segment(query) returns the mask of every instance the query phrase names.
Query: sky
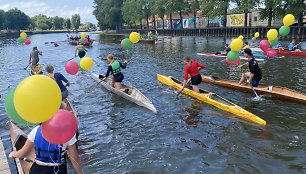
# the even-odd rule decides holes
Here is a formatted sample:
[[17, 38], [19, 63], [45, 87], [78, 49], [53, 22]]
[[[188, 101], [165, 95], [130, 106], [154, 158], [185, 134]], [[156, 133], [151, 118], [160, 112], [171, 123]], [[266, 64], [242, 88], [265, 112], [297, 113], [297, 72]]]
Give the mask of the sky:
[[19, 9], [24, 12], [31, 17], [32, 17], [39, 14], [43, 14], [51, 17], [58, 16], [66, 18], [70, 18], [73, 14], [80, 14], [82, 23], [87, 22], [91, 22], [95, 24], [97, 24], [97, 20], [93, 14], [93, 0], [1, 0], [0, 7], [0, 9], [6, 11], [15, 7]]

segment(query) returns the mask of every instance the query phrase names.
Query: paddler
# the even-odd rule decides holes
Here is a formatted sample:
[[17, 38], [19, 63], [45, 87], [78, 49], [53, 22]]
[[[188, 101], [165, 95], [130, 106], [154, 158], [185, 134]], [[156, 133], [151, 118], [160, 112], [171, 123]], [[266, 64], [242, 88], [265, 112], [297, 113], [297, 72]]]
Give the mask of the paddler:
[[250, 86], [253, 87], [258, 87], [259, 83], [262, 78], [262, 73], [257, 61], [255, 59], [252, 53], [251, 49], [246, 48], [245, 50], [244, 48], [244, 56], [249, 60], [248, 62], [249, 72], [243, 73], [239, 82], [239, 85], [241, 85], [246, 82], [250, 83]]
[[[55, 73], [54, 72], [54, 67], [52, 65], [48, 64], [46, 67], [46, 71], [48, 72], [48, 76], [54, 80], [55, 80], [59, 87], [61, 91], [62, 95], [62, 100], [66, 99], [67, 98], [69, 93], [66, 87], [66, 86], [70, 86], [70, 82], [60, 73], [59, 72]], [[63, 83], [64, 81], [66, 84], [65, 86]]]
[[248, 49], [246, 48], [250, 49], [250, 46], [248, 42], [244, 42], [244, 45], [243, 50]]
[[122, 84], [121, 84], [124, 78], [124, 76], [122, 72], [121, 73], [121, 68], [125, 69], [127, 65], [127, 61], [124, 61], [124, 63], [122, 63], [114, 59], [114, 56], [111, 54], [110, 53], [107, 57], [107, 60], [109, 64], [107, 72], [105, 76], [102, 80], [108, 79], [107, 78], [111, 73], [113, 76], [113, 81], [115, 89], [123, 91], [126, 93], [130, 92], [129, 91], [129, 89], [122, 89]]
[[33, 49], [30, 54], [29, 60], [29, 64], [33, 65], [32, 66], [32, 68], [38, 65], [39, 61], [39, 55], [42, 56], [42, 51], [39, 51], [36, 45], [35, 47], [34, 45]]
[[65, 156], [67, 154], [77, 174], [82, 174], [84, 173], [81, 167], [80, 163], [79, 156], [76, 145], [77, 141], [75, 136], [64, 144], [59, 145], [53, 144], [48, 143], [46, 139], [42, 135], [41, 125], [38, 125], [29, 133], [28, 138], [21, 150], [16, 151], [12, 151], [9, 155], [10, 159], [16, 158], [21, 159], [25, 157], [35, 148], [35, 160], [30, 169], [29, 174], [52, 174], [54, 173], [59, 174], [67, 174], [67, 166]]
[[289, 44], [288, 49], [289, 51], [293, 51], [300, 52], [302, 51], [298, 48], [299, 44], [295, 44], [295, 40], [291, 40], [293, 41]]
[[188, 56], [185, 56], [184, 59], [185, 66], [184, 71], [184, 78], [183, 87], [188, 83], [187, 81], [189, 78], [190, 76], [191, 84], [192, 88], [194, 92], [200, 93], [198, 85], [202, 82], [202, 77], [199, 71], [200, 69], [204, 69], [205, 67], [204, 65], [195, 61], [191, 60], [192, 59]]
[[75, 57], [77, 57], [77, 53], [80, 59], [84, 57], [85, 57], [87, 50], [84, 46], [83, 44], [79, 43], [75, 48]]

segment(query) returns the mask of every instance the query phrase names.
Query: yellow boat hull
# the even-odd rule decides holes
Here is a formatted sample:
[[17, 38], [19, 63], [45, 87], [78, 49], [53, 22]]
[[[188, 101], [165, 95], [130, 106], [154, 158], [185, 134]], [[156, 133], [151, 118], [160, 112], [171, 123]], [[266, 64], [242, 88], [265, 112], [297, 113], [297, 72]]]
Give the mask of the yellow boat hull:
[[[231, 113], [244, 119], [253, 122], [262, 126], [266, 126], [266, 121], [255, 115], [249, 112], [235, 104], [215, 94], [205, 90], [201, 89], [201, 91], [206, 93], [200, 93], [194, 92], [194, 91], [187, 88], [185, 88], [182, 93], [183, 93], [199, 100], [205, 103], [207, 103], [216, 107], [224, 111]], [[170, 75], [169, 77], [157, 74], [157, 77], [158, 81], [168, 86], [178, 89], [178, 90], [182, 89], [182, 84], [174, 81], [174, 80]]]

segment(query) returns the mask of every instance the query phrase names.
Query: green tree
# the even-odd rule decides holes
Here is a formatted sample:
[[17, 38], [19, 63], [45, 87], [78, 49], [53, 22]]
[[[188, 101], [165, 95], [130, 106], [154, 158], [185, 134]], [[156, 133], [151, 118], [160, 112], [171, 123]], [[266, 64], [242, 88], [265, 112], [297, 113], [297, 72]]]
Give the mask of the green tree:
[[303, 16], [304, 18], [303, 12], [305, 11], [306, 7], [306, 1], [298, 0], [286, 0], [286, 4], [285, 5], [286, 9], [285, 12], [286, 14], [290, 13], [294, 15], [298, 20], [298, 25], [301, 26], [302, 26], [303, 20]]
[[52, 28], [55, 29], [62, 29], [63, 27], [64, 19], [62, 17], [54, 16], [56, 17], [52, 18]]
[[0, 10], [0, 30], [4, 28], [5, 15], [5, 11], [4, 10]]
[[170, 13], [171, 23], [171, 28], [173, 28], [172, 23], [172, 13], [174, 13], [178, 12], [180, 17], [180, 20], [181, 28], [183, 28], [183, 23], [182, 14], [186, 12], [190, 12], [188, 11], [190, 10], [188, 2], [184, 0], [168, 0], [167, 8], [169, 13]]
[[80, 26], [80, 21], [81, 19], [79, 14], [76, 14], [72, 16], [71, 19], [71, 25], [73, 29], [78, 30]]
[[165, 15], [167, 11], [166, 7], [167, 9], [167, 7], [164, 0], [155, 0], [151, 7], [151, 9], [152, 13], [158, 15], [162, 20], [163, 25], [162, 23], [163, 30], [165, 26], [164, 25], [164, 15]]
[[41, 15], [37, 15], [31, 18], [32, 24], [34, 24], [34, 25], [36, 29], [45, 30], [50, 30], [52, 27], [52, 19], [48, 17], [45, 15], [39, 14]]
[[284, 12], [284, 4], [282, 0], [265, 0], [263, 3], [264, 8], [261, 9], [260, 13], [261, 19], [268, 19], [268, 26], [271, 26], [272, 24], [272, 19], [276, 17], [281, 17]]
[[71, 22], [69, 18], [68, 19], [64, 19], [64, 23], [63, 24], [66, 29], [71, 29]]
[[260, 2], [260, 0], [233, 0], [234, 4], [235, 2], [238, 7], [240, 11], [241, 10], [245, 17], [244, 22], [244, 26], [247, 27], [248, 23], [248, 15], [252, 10], [253, 8], [254, 10], [254, 7], [258, 6]]
[[141, 24], [143, 16], [142, 13], [142, 5], [141, 1], [137, 0], [124, 0], [122, 10], [123, 19], [125, 23], [131, 26], [134, 24], [136, 24], [136, 21], [140, 21]]
[[229, 6], [230, 0], [203, 0], [201, 4], [201, 8], [204, 14], [209, 17], [214, 17], [223, 16], [224, 21], [223, 24], [225, 28], [227, 24], [227, 14]]
[[30, 17], [25, 14], [25, 13], [21, 11], [16, 8], [8, 10], [5, 14], [4, 27], [10, 29], [16, 30], [27, 29], [29, 27], [30, 23]]

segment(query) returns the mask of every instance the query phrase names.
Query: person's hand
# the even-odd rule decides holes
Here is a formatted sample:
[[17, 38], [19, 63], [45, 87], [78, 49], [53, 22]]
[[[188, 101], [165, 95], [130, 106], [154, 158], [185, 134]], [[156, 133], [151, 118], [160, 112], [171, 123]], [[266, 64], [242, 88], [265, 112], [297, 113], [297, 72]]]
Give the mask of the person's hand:
[[104, 81], [108, 78], [106, 77], [105, 77], [101, 79], [103, 80], [101, 81]]
[[70, 82], [68, 81], [66, 85], [68, 88], [70, 86]]
[[123, 62], [126, 64], [129, 62], [125, 61]]
[[16, 155], [16, 151], [12, 151], [11, 153], [10, 151], [9, 157], [12, 161], [14, 159]]

